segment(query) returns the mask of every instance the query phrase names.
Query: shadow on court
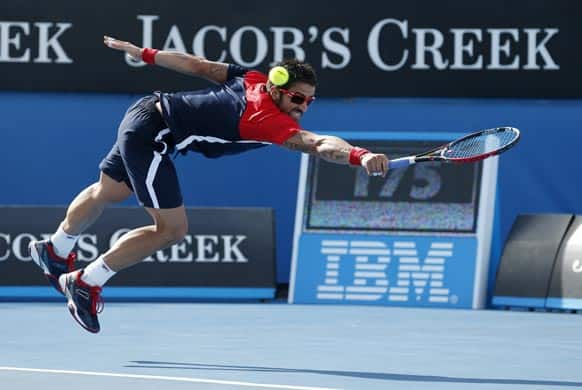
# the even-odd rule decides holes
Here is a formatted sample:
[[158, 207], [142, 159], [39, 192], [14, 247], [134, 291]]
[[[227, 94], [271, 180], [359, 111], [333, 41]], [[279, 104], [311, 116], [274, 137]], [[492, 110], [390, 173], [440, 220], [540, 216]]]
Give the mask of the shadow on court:
[[392, 381], [430, 382], [453, 383], [480, 384], [523, 385], [544, 386], [582, 387], [582, 382], [575, 382], [548, 380], [544, 380], [480, 378], [466, 378], [425, 375], [408, 375], [388, 373], [326, 370], [298, 369], [250, 366], [208, 364], [149, 361], [132, 361], [133, 364], [124, 366], [130, 368], [148, 368], [171, 369], [194, 370], [240, 371], [269, 372], [312, 374], [370, 379]]

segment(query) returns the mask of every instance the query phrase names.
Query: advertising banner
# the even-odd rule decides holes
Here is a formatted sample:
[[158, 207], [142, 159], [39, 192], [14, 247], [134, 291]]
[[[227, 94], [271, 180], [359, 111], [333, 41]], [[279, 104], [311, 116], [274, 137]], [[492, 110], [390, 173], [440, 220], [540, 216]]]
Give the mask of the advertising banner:
[[[311, 157], [303, 156], [301, 164], [288, 302], [302, 304], [365, 304], [369, 305], [459, 308], [483, 308], [485, 304], [488, 269], [496, 206], [497, 158], [457, 168], [456, 175], [443, 164], [426, 163], [413, 165], [403, 169], [391, 169], [385, 177], [368, 177], [355, 170], [338, 171], [332, 176], [333, 166]], [[379, 133], [375, 134], [333, 133], [355, 144], [384, 153], [395, 158], [416, 154], [453, 137], [445, 133]]]
[[[158, 251], [138, 264], [115, 275], [108, 283], [104, 293], [116, 287], [138, 288], [134, 290], [118, 290], [120, 295], [172, 297], [166, 290], [157, 295], [154, 290], [171, 288], [177, 297], [211, 297], [229, 298], [258, 296], [264, 298], [273, 296], [275, 285], [275, 257], [273, 213], [271, 209], [247, 208], [188, 208], [187, 212], [189, 223], [189, 231], [183, 241], [169, 248]], [[28, 251], [29, 241], [48, 238], [65, 215], [66, 209], [59, 207], [2, 207], [0, 211], [0, 295], [18, 295], [18, 288], [40, 286], [45, 293], [52, 292], [39, 268], [33, 263]], [[151, 217], [141, 208], [115, 208], [106, 210], [98, 221], [80, 237], [76, 248], [77, 268], [84, 267], [106, 251], [124, 234], [133, 228], [152, 224]]]
[[94, 4], [55, 0], [49, 2], [23, 1], [0, 3], [0, 71], [4, 76], [0, 81], [0, 90], [47, 91], [84, 91], [138, 93], [198, 89], [209, 85], [205, 81], [133, 61], [103, 45], [103, 35], [109, 35], [141, 46], [192, 53], [212, 60], [233, 63], [264, 71], [272, 64], [285, 58], [296, 58], [311, 63], [318, 72], [320, 84], [317, 95], [327, 97], [504, 97], [569, 98], [582, 97], [582, 79], [577, 75], [582, 63], [582, 54], [576, 49], [581, 32], [582, 3], [571, 0], [533, 0], [526, 2], [489, 1], [476, 3], [461, 0], [388, 2], [349, 2], [321, 1], [286, 8], [282, 11], [266, 0], [247, 2], [219, 0], [210, 3], [141, 1], [129, 3], [107, 0]]

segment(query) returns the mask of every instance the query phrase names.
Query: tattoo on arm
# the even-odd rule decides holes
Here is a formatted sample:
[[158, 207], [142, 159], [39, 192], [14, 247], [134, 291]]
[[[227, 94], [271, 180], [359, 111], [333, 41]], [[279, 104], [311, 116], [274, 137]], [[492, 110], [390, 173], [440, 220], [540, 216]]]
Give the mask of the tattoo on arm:
[[348, 148], [338, 148], [336, 149], [322, 150], [319, 155], [324, 159], [331, 162], [343, 164], [348, 163], [349, 159], [350, 149]]
[[203, 76], [209, 80], [220, 84], [225, 82], [227, 78], [228, 66], [227, 64], [221, 63], [210, 62]]
[[293, 137], [285, 142], [284, 145], [288, 149], [305, 153], [312, 154], [316, 154], [316, 149], [315, 147], [316, 141], [307, 136], [300, 136], [299, 138]]
[[209, 70], [209, 73], [213, 75], [220, 75], [224, 74], [226, 69], [224, 65], [220, 64], [214, 64], [216, 65], [212, 65]]
[[318, 136], [314, 134], [306, 132], [302, 132], [287, 140], [283, 145], [288, 149], [314, 155], [332, 163], [343, 164], [349, 164], [349, 156], [352, 146], [345, 141], [336, 137], [326, 136]]

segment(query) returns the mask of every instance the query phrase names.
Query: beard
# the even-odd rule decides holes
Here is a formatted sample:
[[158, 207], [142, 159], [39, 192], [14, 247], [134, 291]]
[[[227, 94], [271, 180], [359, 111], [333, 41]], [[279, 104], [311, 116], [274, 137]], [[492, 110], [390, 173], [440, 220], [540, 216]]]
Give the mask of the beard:
[[301, 110], [297, 109], [293, 109], [288, 113], [291, 118], [298, 122], [299, 122], [302, 117], [303, 113]]
[[[303, 113], [302, 111], [296, 108], [294, 108], [285, 113], [291, 117], [291, 118], [297, 122], [299, 122], [302, 117]], [[283, 97], [282, 93], [277, 100], [275, 102], [278, 107], [281, 107], [283, 98]]]

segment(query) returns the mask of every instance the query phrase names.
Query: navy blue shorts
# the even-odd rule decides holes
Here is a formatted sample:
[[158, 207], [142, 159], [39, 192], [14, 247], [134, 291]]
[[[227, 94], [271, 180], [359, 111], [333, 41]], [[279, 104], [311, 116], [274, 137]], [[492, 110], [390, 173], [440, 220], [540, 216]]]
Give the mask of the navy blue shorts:
[[183, 201], [175, 167], [166, 146], [162, 141], [169, 135], [169, 131], [162, 117], [155, 107], [157, 96], [150, 95], [139, 100], [128, 109], [119, 127], [117, 140], [109, 153], [102, 161], [99, 166], [102, 172], [119, 182], [124, 182], [134, 191], [140, 204], [145, 207], [160, 209], [174, 208], [182, 205]]

